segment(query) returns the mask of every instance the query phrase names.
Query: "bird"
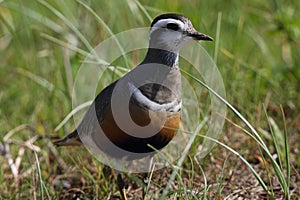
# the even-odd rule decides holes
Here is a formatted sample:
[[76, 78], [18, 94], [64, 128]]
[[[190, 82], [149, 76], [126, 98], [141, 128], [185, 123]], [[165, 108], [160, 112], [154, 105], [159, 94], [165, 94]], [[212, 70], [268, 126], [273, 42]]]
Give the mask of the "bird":
[[[85, 146], [98, 148], [106, 155], [113, 158], [120, 159], [135, 160], [147, 155], [152, 155], [166, 147], [176, 134], [181, 120], [181, 111], [182, 107], [181, 92], [181, 75], [179, 65], [179, 52], [182, 46], [191, 41], [197, 41], [201, 40], [212, 41], [213, 38], [196, 30], [189, 19], [183, 15], [175, 13], [166, 13], [158, 16], [152, 21], [149, 32], [149, 45], [145, 57], [141, 63], [123, 76], [106, 87], [97, 95], [80, 123], [74, 131], [62, 139], [54, 142], [56, 146], [69, 146], [84, 144]], [[126, 200], [125, 184], [120, 173], [117, 174], [117, 182], [122, 199]]]

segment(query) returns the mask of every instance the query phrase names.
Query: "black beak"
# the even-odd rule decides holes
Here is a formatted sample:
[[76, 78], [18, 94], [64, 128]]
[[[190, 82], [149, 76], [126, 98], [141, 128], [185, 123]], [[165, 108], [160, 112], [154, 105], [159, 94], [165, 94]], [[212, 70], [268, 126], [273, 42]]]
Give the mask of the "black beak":
[[213, 41], [213, 38], [207, 35], [197, 32], [194, 32], [186, 34], [190, 37], [191, 37], [195, 40], [200, 40]]

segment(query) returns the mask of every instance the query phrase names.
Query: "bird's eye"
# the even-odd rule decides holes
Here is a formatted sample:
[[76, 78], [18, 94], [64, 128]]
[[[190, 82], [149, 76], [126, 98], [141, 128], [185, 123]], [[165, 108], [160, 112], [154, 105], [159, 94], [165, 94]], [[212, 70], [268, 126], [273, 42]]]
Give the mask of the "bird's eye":
[[172, 30], [177, 31], [179, 28], [178, 24], [172, 23], [168, 23], [166, 27], [168, 27], [166, 28]]

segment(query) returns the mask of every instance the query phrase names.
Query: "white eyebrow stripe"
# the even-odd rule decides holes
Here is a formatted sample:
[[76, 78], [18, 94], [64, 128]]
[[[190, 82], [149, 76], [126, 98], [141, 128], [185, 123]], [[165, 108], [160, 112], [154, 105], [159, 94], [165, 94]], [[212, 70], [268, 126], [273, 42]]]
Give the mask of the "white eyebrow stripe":
[[178, 24], [181, 30], [185, 30], [186, 29], [185, 25], [186, 26], [181, 20], [179, 20], [168, 18], [170, 19], [163, 19], [159, 20], [151, 27], [150, 34], [150, 36], [152, 32], [158, 28], [160, 28], [167, 27], [165, 26], [169, 23], [173, 23]]
[[129, 89], [132, 93], [136, 100], [139, 102], [140, 106], [148, 108], [153, 111], [155, 112], [168, 111], [178, 112], [181, 108], [182, 102], [178, 103], [176, 99], [173, 101], [169, 103], [161, 104], [155, 103], [157, 102], [152, 101], [144, 95], [142, 93], [135, 85], [130, 82], [128, 82]]

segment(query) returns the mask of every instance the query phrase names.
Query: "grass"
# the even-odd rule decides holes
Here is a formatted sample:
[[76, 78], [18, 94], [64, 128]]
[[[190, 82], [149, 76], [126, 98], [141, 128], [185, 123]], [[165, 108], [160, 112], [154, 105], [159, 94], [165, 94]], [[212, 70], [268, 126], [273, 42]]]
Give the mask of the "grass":
[[[51, 142], [58, 134], [60, 138], [75, 127], [69, 116], [86, 106], [72, 108], [72, 91], [77, 73], [84, 59], [98, 43], [115, 34], [129, 29], [149, 26], [152, 18], [164, 12], [179, 12], [189, 17], [197, 29], [214, 37], [215, 43], [201, 43], [217, 64], [223, 79], [226, 91], [226, 99], [218, 97], [228, 108], [225, 125], [219, 138], [212, 138], [205, 136], [208, 126], [205, 120], [210, 114], [210, 103], [212, 91], [202, 81], [201, 77], [183, 59], [181, 65], [186, 78], [196, 91], [202, 123], [198, 124], [200, 131], [190, 132], [188, 122], [182, 131], [193, 136], [180, 159], [170, 167], [159, 171], [154, 171], [147, 186], [147, 198], [164, 199], [221, 199], [252, 198], [257, 197], [275, 199], [281, 198], [297, 200], [300, 196], [300, 155], [299, 130], [300, 118], [299, 110], [300, 58], [300, 17], [299, 12], [300, 2], [292, 0], [286, 2], [279, 0], [242, 2], [232, 1], [224, 3], [214, 0], [208, 2], [198, 1], [155, 1], [145, 0], [109, 1], [50, 1], [46, 0], [30, 1], [11, 0], [0, 2], [0, 139], [0, 164], [0, 199], [66, 199], [78, 197], [82, 199], [108, 199], [118, 196], [114, 175], [109, 173], [107, 177], [102, 170], [103, 165], [91, 157], [83, 147], [56, 149]], [[120, 66], [131, 68], [143, 58], [145, 51], [138, 51], [126, 55], [116, 61], [105, 74], [103, 81], [97, 86], [99, 90], [125, 72]], [[133, 175], [125, 175], [129, 196], [134, 199], [141, 196], [142, 185], [133, 180]], [[214, 141], [216, 145], [210, 154], [201, 160], [197, 157], [202, 139]], [[189, 109], [183, 111], [188, 119], [193, 116]], [[97, 62], [107, 64], [105, 60], [101, 60], [94, 54]], [[123, 44], [118, 43], [120, 51]]]

